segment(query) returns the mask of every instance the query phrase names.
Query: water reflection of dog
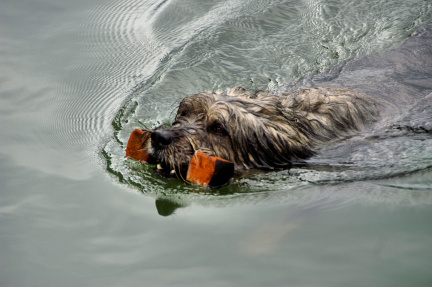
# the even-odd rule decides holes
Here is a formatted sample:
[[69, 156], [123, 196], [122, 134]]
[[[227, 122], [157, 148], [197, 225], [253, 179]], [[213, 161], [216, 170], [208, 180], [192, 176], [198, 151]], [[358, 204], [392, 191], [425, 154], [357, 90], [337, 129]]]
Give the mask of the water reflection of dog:
[[375, 119], [377, 115], [377, 108], [370, 98], [340, 89], [326, 89], [322, 88], [304, 89], [278, 95], [263, 93], [251, 93], [240, 87], [225, 92], [196, 94], [186, 98], [181, 101], [173, 126], [161, 126], [152, 131], [148, 149], [153, 157], [159, 162], [162, 169], [178, 171], [187, 165], [196, 150], [202, 150], [233, 162], [236, 170], [288, 168], [293, 162], [310, 157], [318, 145], [357, 130]]

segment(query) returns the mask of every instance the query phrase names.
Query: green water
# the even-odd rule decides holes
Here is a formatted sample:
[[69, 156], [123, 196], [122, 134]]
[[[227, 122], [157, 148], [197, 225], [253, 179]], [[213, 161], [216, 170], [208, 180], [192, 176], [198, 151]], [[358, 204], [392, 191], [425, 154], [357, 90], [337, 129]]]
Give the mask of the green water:
[[[432, 23], [432, 3], [428, 1], [191, 1], [12, 1], [1, 2], [0, 20], [0, 286], [432, 286], [432, 244], [432, 139], [429, 132], [432, 104], [430, 33], [416, 38], [416, 32]], [[381, 120], [361, 135], [326, 148], [305, 167], [284, 171], [251, 175], [221, 189], [211, 190], [160, 177], [149, 167], [124, 158], [125, 144], [131, 131], [138, 127], [154, 127], [170, 120], [180, 99], [191, 93], [220, 90], [240, 85], [252, 90], [280, 91], [307, 84], [353, 88], [392, 103], [396, 107], [385, 111]]]

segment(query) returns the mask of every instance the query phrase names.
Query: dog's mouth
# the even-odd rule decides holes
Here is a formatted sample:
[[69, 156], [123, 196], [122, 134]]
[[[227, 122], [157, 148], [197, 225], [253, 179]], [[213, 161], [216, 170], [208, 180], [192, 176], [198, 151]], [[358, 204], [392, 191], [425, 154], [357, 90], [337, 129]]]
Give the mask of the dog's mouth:
[[186, 179], [188, 168], [194, 152], [192, 145], [185, 140], [182, 144], [178, 144], [178, 134], [173, 130], [162, 129], [150, 131], [149, 146], [149, 152], [151, 157], [156, 165], [156, 172], [161, 175], [167, 177], [176, 177], [182, 179]]
[[[188, 167], [194, 152], [181, 152], [178, 150], [170, 150], [171, 142], [165, 145], [153, 140], [154, 131], [142, 129], [135, 129], [132, 133], [129, 139], [126, 151], [126, 156], [145, 163], [151, 164], [156, 166], [155, 171], [159, 174], [165, 177], [176, 177], [182, 179], [186, 178]], [[161, 139], [168, 141], [165, 137]]]
[[165, 145], [161, 145], [160, 143], [153, 141], [153, 132], [141, 129], [135, 129], [132, 133], [128, 142], [126, 152], [126, 156], [144, 163], [153, 164], [156, 166], [155, 172], [164, 177], [175, 177], [186, 182], [192, 182], [203, 186], [218, 187], [228, 184], [232, 178], [234, 173], [234, 164], [224, 159], [209, 154], [205, 151], [199, 150], [195, 151], [193, 147], [184, 149], [176, 147], [166, 140]]
[[184, 179], [186, 179], [189, 163], [182, 163], [174, 166], [163, 161], [156, 161], [154, 162], [156, 165], [155, 172], [161, 176], [166, 177]]

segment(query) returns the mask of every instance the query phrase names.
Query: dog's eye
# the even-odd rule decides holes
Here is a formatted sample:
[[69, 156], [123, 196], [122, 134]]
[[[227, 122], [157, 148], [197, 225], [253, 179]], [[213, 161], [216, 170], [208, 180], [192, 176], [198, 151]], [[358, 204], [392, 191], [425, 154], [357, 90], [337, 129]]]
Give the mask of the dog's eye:
[[216, 127], [215, 130], [216, 133], [222, 133], [225, 131], [220, 127]]
[[208, 129], [212, 132], [218, 135], [226, 135], [227, 133], [225, 129], [218, 124], [212, 126]]

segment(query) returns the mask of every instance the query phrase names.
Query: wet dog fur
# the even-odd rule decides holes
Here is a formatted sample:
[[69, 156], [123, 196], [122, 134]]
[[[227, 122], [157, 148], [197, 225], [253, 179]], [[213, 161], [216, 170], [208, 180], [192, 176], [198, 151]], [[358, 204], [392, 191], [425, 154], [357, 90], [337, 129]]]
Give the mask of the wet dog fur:
[[151, 141], [148, 141], [148, 149], [151, 155], [163, 169], [178, 171], [184, 170], [197, 149], [233, 162], [237, 171], [253, 169], [276, 169], [289, 168], [293, 162], [305, 159], [315, 154], [317, 147], [324, 143], [359, 130], [377, 117], [377, 108], [370, 98], [340, 89], [318, 88], [303, 89], [278, 95], [261, 92], [252, 94], [239, 86], [226, 92], [211, 93], [207, 92], [199, 93], [183, 99], [180, 104], [172, 126], [161, 126], [151, 131]]

